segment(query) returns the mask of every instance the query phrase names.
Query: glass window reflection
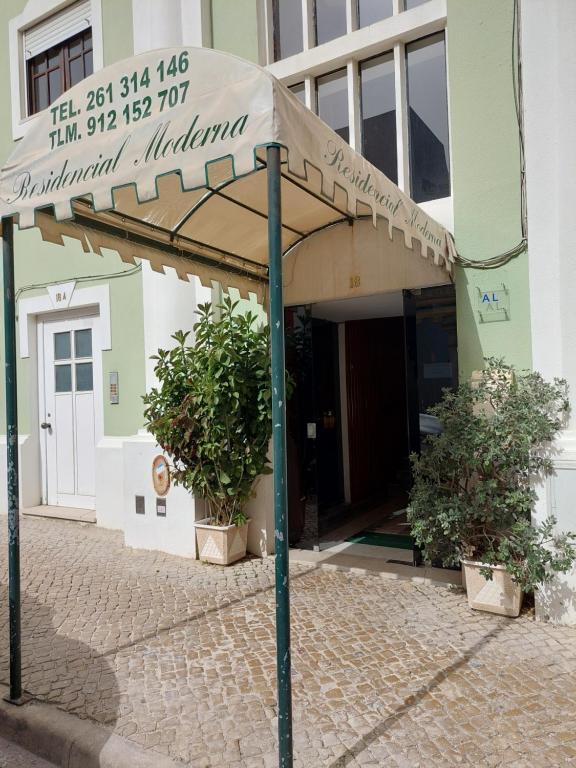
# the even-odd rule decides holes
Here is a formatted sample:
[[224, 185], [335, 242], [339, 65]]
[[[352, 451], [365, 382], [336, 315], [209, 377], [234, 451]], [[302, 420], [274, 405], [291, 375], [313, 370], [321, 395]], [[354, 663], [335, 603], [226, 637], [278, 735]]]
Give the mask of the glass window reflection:
[[389, 17], [393, 15], [393, 0], [358, 0], [358, 11], [359, 27], [365, 27]]
[[274, 52], [275, 61], [303, 52], [303, 30], [302, 3], [298, 0], [273, 0]]
[[397, 161], [396, 120], [394, 66], [393, 52], [360, 63], [362, 124], [362, 155], [397, 184]]
[[440, 33], [406, 45], [410, 150], [411, 196], [417, 203], [450, 196], [448, 111], [447, 98], [445, 45], [444, 33]]
[[347, 0], [316, 0], [315, 8], [316, 12], [316, 40], [318, 45], [326, 42], [346, 34], [347, 30], [346, 10]]
[[328, 125], [346, 141], [349, 142], [349, 118], [347, 76], [347, 69], [342, 69], [317, 79], [318, 114]]

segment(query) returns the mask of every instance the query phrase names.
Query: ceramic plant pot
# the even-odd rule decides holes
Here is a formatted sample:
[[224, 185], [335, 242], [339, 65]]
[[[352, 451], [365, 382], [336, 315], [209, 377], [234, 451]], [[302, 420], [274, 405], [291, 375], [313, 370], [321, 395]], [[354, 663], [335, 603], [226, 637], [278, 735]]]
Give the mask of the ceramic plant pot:
[[245, 525], [239, 527], [234, 524], [226, 526], [217, 526], [209, 524], [209, 520], [205, 519], [195, 523], [196, 539], [199, 559], [206, 562], [222, 565], [228, 565], [245, 557], [247, 545], [247, 537], [249, 520]]
[[[509, 617], [517, 617], [520, 612], [523, 596], [520, 586], [514, 582], [504, 566], [498, 565], [487, 565], [480, 562], [464, 560], [462, 562], [464, 581], [469, 605], [472, 609], [485, 611]], [[494, 577], [491, 581], [486, 579], [479, 569], [488, 567], [492, 572]]]

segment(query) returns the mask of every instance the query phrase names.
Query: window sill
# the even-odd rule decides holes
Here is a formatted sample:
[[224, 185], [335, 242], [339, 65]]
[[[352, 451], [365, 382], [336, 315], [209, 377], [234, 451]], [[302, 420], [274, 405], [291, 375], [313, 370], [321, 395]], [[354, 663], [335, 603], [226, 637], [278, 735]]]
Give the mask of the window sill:
[[43, 111], [34, 114], [23, 119], [17, 123], [13, 124], [13, 134], [12, 138], [16, 141], [22, 139], [28, 132], [36, 122], [38, 118], [42, 115]]
[[454, 229], [454, 215], [453, 196], [418, 203], [420, 208], [434, 219], [446, 229], [453, 233]]

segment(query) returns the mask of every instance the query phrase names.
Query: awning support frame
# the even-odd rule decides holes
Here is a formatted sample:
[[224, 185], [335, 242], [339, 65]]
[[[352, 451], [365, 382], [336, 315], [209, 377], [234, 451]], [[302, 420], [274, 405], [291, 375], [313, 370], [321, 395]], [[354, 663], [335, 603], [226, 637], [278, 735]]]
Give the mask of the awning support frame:
[[293, 762], [290, 625], [289, 576], [289, 559], [287, 501], [286, 412], [283, 285], [282, 270], [281, 158], [279, 145], [269, 145], [266, 149], [267, 156], [269, 279], [271, 349], [273, 472], [274, 489], [276, 630], [278, 718], [279, 768], [292, 768]]
[[10, 659], [9, 664], [10, 691], [6, 700], [14, 704], [23, 704], [21, 672], [21, 614], [19, 504], [19, 457], [16, 356], [16, 316], [15, 307], [13, 217], [2, 220], [3, 281], [4, 301], [5, 369], [6, 405], [7, 466], [8, 538], [9, 622]]

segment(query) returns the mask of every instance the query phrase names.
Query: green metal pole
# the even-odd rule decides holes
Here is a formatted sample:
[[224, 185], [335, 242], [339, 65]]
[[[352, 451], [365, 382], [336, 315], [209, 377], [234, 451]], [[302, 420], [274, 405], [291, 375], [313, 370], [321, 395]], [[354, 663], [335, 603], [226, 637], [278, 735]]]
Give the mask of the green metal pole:
[[286, 423], [283, 284], [282, 275], [281, 174], [280, 146], [267, 146], [269, 267], [272, 388], [273, 463], [275, 528], [275, 554], [277, 671], [278, 707], [279, 768], [293, 768], [291, 673], [289, 579], [289, 560], [287, 504]]
[[16, 336], [14, 274], [13, 219], [8, 217], [2, 221], [4, 304], [5, 360], [7, 451], [8, 542], [9, 616], [10, 660], [10, 690], [9, 701], [19, 703], [22, 697], [21, 672], [20, 558], [19, 511], [18, 431], [17, 416]]

